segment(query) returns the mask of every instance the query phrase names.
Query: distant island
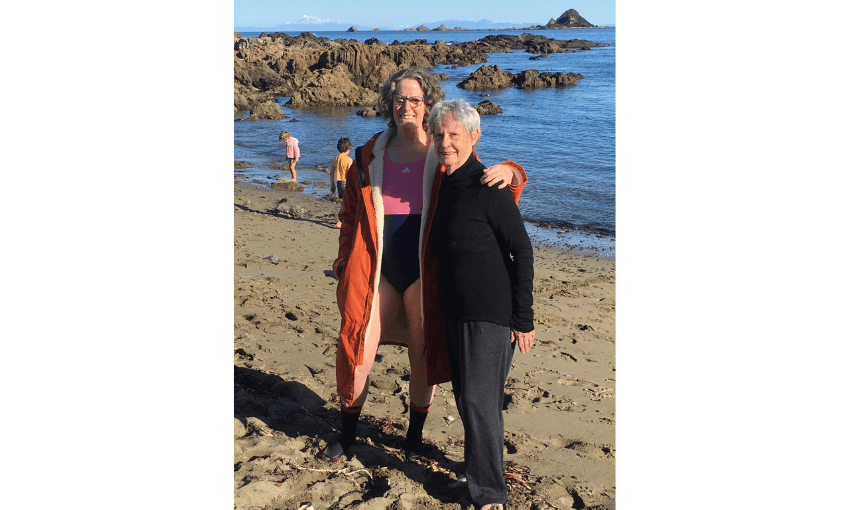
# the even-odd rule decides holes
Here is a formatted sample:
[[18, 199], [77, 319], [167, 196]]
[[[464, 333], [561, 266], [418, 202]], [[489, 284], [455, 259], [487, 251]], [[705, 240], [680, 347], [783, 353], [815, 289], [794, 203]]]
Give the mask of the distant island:
[[552, 29], [585, 28], [600, 28], [586, 21], [575, 9], [569, 9], [556, 19], [552, 19], [544, 26], [535, 25], [528, 28], [533, 30]]

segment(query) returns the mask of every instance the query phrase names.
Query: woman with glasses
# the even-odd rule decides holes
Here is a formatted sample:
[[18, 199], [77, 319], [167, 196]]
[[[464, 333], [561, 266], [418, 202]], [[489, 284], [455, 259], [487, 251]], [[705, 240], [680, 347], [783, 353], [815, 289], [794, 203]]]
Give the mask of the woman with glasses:
[[[403, 446], [407, 462], [423, 454], [422, 430], [435, 392], [435, 385], [451, 380], [446, 349], [425, 349], [425, 337], [443, 339], [442, 320], [433, 279], [434, 261], [419, 257], [423, 250], [421, 235], [433, 211], [428, 210], [438, 162], [428, 130], [428, 118], [431, 107], [443, 99], [444, 95], [436, 78], [425, 68], [411, 67], [393, 74], [381, 88], [378, 109], [389, 126], [356, 150], [354, 160], [346, 175], [346, 185], [339, 217], [341, 222], [338, 257], [333, 264], [334, 275], [338, 278], [337, 301], [341, 315], [336, 364], [337, 390], [341, 405], [341, 435], [322, 452], [326, 458], [335, 462], [354, 444], [356, 427], [368, 390], [370, 373], [379, 345], [407, 346], [410, 364], [409, 397], [410, 418]], [[485, 170], [481, 182], [489, 186], [510, 187], [516, 201], [526, 182], [524, 170], [514, 162], [507, 161]]]

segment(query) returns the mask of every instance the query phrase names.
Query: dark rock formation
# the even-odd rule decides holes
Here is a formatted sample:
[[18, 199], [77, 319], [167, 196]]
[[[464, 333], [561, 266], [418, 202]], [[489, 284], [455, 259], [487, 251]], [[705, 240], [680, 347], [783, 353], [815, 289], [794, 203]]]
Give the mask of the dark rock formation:
[[490, 100], [486, 100], [474, 106], [475, 110], [481, 115], [499, 114], [503, 113], [502, 109], [494, 102]]
[[352, 26], [346, 31], [349, 32], [359, 32], [359, 30], [353, 26]]
[[245, 96], [241, 94], [235, 93], [234, 96], [234, 105], [237, 110], [250, 110], [251, 106], [250, 102], [249, 102]]
[[566, 40], [558, 40], [540, 35], [534, 35], [526, 33], [519, 36], [501, 34], [487, 36], [479, 40], [457, 45], [468, 51], [473, 49], [485, 53], [509, 52], [513, 50], [521, 49], [529, 53], [555, 53], [564, 52], [570, 48], [610, 46], [604, 43], [595, 43], [590, 41], [577, 39]]
[[309, 79], [304, 86], [295, 91], [286, 105], [294, 107], [305, 106], [364, 106], [376, 104], [379, 98], [377, 93], [359, 86], [354, 83], [349, 79], [347, 69], [344, 65], [337, 65], [330, 69], [319, 69], [317, 74]]
[[234, 168], [237, 169], [247, 169], [248, 165], [246, 161], [235, 161]]
[[575, 73], [565, 73], [561, 72], [551, 73], [546, 72], [542, 73], [536, 70], [527, 70], [517, 74], [513, 74], [509, 72], [500, 70], [497, 66], [490, 66], [484, 65], [456, 86], [468, 90], [495, 90], [510, 87], [529, 89], [548, 87], [562, 87], [576, 84], [578, 79], [583, 79], [582, 75]]
[[550, 19], [548, 23], [544, 26], [536, 25], [528, 28], [532, 30], [549, 29], [587, 28], [595, 28], [597, 27], [586, 20], [574, 9], [569, 9], [556, 19]]
[[549, 87], [563, 87], [577, 84], [577, 80], [585, 78], [581, 74], [575, 73], [565, 73], [561, 72], [551, 73], [546, 72], [542, 73], [536, 70], [526, 70], [514, 76], [512, 80], [513, 85], [518, 88], [531, 89]]
[[550, 58], [550, 56], [546, 54], [542, 54], [540, 55], [529, 57], [529, 60], [539, 60], [545, 58]]
[[479, 40], [450, 45], [440, 40], [430, 44], [424, 39], [386, 44], [373, 37], [363, 42], [348, 39], [332, 40], [306, 32], [294, 37], [283, 33], [264, 33], [262, 37], [244, 38], [234, 33], [234, 111], [250, 109], [284, 96], [292, 98], [287, 106], [301, 107], [327, 105], [352, 106], [368, 106], [376, 104], [379, 87], [398, 69], [412, 65], [429, 68], [439, 64], [451, 66], [469, 66], [488, 62], [488, 53], [507, 52], [519, 49], [538, 54], [560, 53], [575, 48], [601, 46], [605, 44], [581, 40], [561, 41], [528, 33], [517, 36], [503, 35], [491, 35]]
[[457, 85], [460, 88], [467, 90], [494, 90], [506, 88], [511, 86], [512, 73], [505, 71], [501, 71], [498, 66], [492, 66], [484, 65], [474, 72], [468, 77]]
[[430, 31], [432, 30], [428, 28], [423, 24], [418, 27], [414, 28], [408, 28], [403, 31], [409, 32], [414, 31]]
[[364, 117], [376, 117], [378, 114], [377, 108], [374, 106], [370, 106], [357, 110], [356, 115]]
[[434, 31], [448, 31], [448, 28], [444, 25], [446, 24], [441, 24], [440, 26], [434, 29]]
[[593, 25], [586, 20], [574, 9], [569, 9], [562, 14], [557, 20], [557, 23], [561, 25], [566, 25], [572, 27], [593, 27]]
[[277, 120], [281, 120], [286, 117], [283, 113], [279, 105], [274, 101], [268, 101], [257, 105], [251, 110], [249, 120], [253, 121], [261, 119]]

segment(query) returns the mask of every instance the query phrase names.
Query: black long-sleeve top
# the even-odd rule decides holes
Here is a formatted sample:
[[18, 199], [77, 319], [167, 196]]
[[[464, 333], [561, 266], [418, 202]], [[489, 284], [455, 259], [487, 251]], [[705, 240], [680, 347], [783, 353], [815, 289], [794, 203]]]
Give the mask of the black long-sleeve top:
[[525, 333], [533, 330], [532, 290], [533, 278], [533, 250], [516, 204], [507, 188], [489, 187], [479, 182], [485, 168], [473, 155], [464, 165], [449, 175], [445, 175], [440, 189], [429, 238], [429, 246], [438, 262], [437, 285], [443, 316], [454, 320], [471, 321], [485, 321], [509, 327]]

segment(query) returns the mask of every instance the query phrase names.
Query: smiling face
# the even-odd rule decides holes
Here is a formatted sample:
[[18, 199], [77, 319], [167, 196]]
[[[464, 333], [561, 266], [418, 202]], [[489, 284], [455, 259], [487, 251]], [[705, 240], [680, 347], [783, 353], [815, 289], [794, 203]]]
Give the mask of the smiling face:
[[433, 133], [434, 149], [439, 160], [446, 168], [447, 173], [451, 174], [466, 162], [472, 153], [473, 147], [477, 140], [480, 132], [478, 128], [473, 129], [471, 136], [466, 130], [463, 125], [457, 122], [453, 114], [450, 112], [445, 115], [441, 126]]
[[[393, 116], [396, 124], [399, 130], [418, 129], [424, 130], [423, 123], [426, 110], [426, 105], [424, 101], [414, 108], [409, 101], [404, 101], [400, 107], [394, 103], [392, 106]], [[425, 96], [424, 91], [419, 83], [416, 79], [406, 78], [398, 82], [395, 96], [415, 97], [420, 98]]]

